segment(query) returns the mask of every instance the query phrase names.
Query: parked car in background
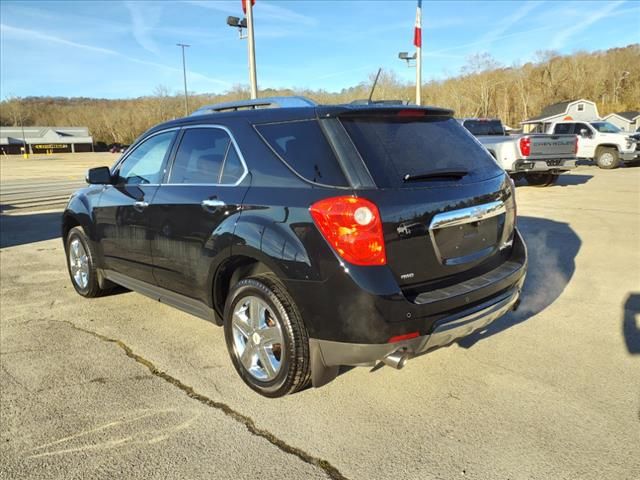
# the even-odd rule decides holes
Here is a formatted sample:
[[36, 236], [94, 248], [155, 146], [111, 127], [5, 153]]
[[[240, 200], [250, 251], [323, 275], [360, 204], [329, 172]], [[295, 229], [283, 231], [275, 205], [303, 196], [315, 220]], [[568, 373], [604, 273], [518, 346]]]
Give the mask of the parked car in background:
[[191, 116], [159, 125], [144, 133], [113, 166], [89, 169], [87, 187], [73, 194], [63, 214], [62, 230], [69, 274], [75, 290], [84, 297], [96, 297], [116, 283], [224, 326], [227, 347], [235, 369], [248, 386], [266, 396], [275, 397], [298, 391], [310, 383], [319, 387], [335, 378], [341, 365], [386, 365], [401, 369], [410, 357], [450, 343], [485, 326], [517, 306], [527, 266], [526, 247], [516, 227], [515, 193], [512, 181], [484, 149], [452, 117], [451, 110], [399, 105], [320, 105], [296, 96], [206, 106]]
[[576, 164], [576, 146], [577, 136], [570, 135], [524, 134], [508, 135], [500, 119], [467, 118], [458, 120], [489, 152], [493, 156], [503, 169], [515, 179], [523, 178], [528, 184], [536, 186], [548, 186], [555, 182], [559, 174], [575, 168]]
[[640, 144], [637, 139], [627, 132], [623, 131], [609, 122], [601, 121], [584, 122], [580, 121], [564, 121], [555, 123], [550, 126], [549, 133], [558, 134], [574, 134], [579, 136], [577, 153], [577, 157], [592, 160], [602, 169], [613, 169], [619, 167], [622, 162], [628, 162], [640, 159]]
[[109, 151], [112, 153], [124, 153], [127, 149], [130, 146], [117, 143], [113, 144], [109, 147]]

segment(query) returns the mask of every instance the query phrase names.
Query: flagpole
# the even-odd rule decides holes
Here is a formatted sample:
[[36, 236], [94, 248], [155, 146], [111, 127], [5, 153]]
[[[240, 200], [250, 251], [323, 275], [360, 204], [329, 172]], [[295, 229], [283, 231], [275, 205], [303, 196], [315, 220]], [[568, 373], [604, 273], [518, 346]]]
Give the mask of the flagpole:
[[422, 51], [421, 47], [417, 47], [416, 50], [417, 55], [416, 56], [416, 105], [421, 105], [421, 88], [422, 66]]
[[415, 29], [414, 30], [414, 44], [416, 48], [416, 105], [421, 106], [421, 95], [422, 73], [422, 14], [421, 10], [422, 4], [422, 0], [418, 0], [417, 5]]

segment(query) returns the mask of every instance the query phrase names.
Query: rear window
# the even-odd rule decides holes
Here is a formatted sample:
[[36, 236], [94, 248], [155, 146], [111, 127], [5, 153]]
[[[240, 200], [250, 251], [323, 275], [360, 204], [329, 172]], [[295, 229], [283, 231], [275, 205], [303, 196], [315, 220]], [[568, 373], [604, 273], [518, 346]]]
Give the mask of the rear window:
[[574, 124], [567, 123], [565, 124], [556, 124], [554, 128], [554, 133], [559, 134], [569, 134], [573, 132], [573, 130]]
[[465, 170], [469, 172], [465, 179], [473, 179], [488, 178], [499, 173], [499, 168], [491, 156], [479, 142], [453, 118], [440, 116], [409, 117], [384, 115], [372, 117], [354, 117], [342, 118], [342, 122], [364, 160], [379, 187], [413, 187], [416, 183], [404, 183], [405, 175], [417, 176], [440, 170]]
[[466, 120], [463, 125], [474, 135], [479, 136], [484, 136], [495, 135], [504, 136], [505, 134], [502, 124], [499, 120]]
[[270, 146], [290, 168], [302, 177], [311, 182], [333, 186], [348, 186], [348, 183], [333, 151], [327, 141], [316, 119], [300, 121], [257, 125], [256, 128]]

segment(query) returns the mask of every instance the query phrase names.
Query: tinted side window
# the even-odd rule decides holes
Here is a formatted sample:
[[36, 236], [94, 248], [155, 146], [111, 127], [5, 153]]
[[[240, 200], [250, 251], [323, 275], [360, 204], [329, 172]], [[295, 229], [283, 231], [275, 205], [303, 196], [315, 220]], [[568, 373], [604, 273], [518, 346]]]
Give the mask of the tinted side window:
[[349, 186], [335, 155], [316, 120], [307, 120], [274, 124], [264, 124], [256, 126], [258, 131], [287, 165], [301, 176], [311, 182], [335, 186]]
[[220, 172], [226, 155], [231, 145], [230, 137], [225, 131], [217, 128], [193, 128], [185, 130], [179, 146], [176, 155], [170, 174], [169, 183], [219, 183]]
[[574, 129], [572, 133], [577, 134], [575, 135], [580, 135], [583, 129], [587, 131], [587, 136], [590, 137], [592, 136], [592, 132], [591, 130], [586, 124], [582, 123], [578, 123], [574, 124]]
[[244, 169], [239, 156], [232, 143], [225, 159], [220, 184], [234, 184], [241, 178], [244, 173]]
[[138, 146], [132, 151], [118, 168], [119, 183], [134, 184], [155, 184], [159, 183], [163, 174], [163, 167], [164, 161], [176, 132], [172, 131], [159, 134], [151, 137]]
[[568, 124], [556, 124], [555, 126], [554, 133], [557, 134], [568, 134], [572, 133], [573, 128], [573, 124], [572, 124], [566, 123]]

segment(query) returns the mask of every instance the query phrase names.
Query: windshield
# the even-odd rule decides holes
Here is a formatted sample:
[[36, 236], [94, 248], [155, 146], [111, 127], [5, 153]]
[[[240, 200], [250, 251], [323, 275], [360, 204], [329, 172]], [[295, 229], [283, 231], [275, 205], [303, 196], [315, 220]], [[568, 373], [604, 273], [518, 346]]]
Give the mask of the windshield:
[[505, 132], [500, 120], [465, 120], [463, 124], [472, 134], [477, 136], [490, 135], [504, 136]]
[[608, 122], [594, 122], [590, 124], [599, 132], [602, 133], [618, 133], [621, 131], [619, 128], [612, 124]]
[[[486, 149], [464, 128], [453, 118], [446, 116], [430, 116], [377, 115], [369, 116], [342, 117], [341, 121], [366, 164], [378, 187], [409, 187], [424, 182], [442, 181], [443, 175], [433, 173], [452, 172], [465, 172], [464, 179], [473, 181], [489, 178], [500, 173], [500, 169]], [[406, 183], [406, 177], [419, 177], [416, 182]]]

